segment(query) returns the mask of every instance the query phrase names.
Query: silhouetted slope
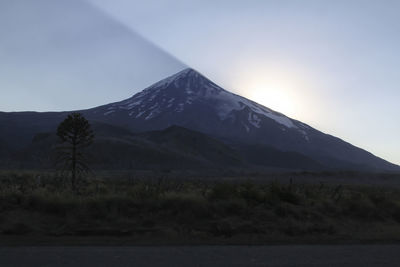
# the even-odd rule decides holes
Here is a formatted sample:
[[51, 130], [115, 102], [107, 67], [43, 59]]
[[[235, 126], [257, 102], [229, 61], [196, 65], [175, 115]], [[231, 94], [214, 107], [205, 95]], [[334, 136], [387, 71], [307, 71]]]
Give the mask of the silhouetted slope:
[[135, 131], [159, 130], [175, 125], [202, 132], [221, 139], [250, 144], [263, 144], [284, 151], [291, 151], [303, 154], [326, 166], [347, 169], [394, 170], [400, 168], [340, 139], [323, 133], [303, 123], [242, 97], [229, 92], [220, 87], [193, 69], [186, 69], [155, 84], [126, 100], [84, 111], [86, 115], [92, 119], [125, 126]]
[[[102, 155], [106, 151], [111, 151], [113, 146], [121, 155], [113, 154], [121, 160], [136, 151], [145, 155], [142, 160], [145, 166], [145, 159], [158, 159], [160, 165], [173, 159], [177, 162], [183, 158], [190, 161], [183, 165], [204, 166], [231, 164], [238, 160], [251, 165], [258, 164], [285, 168], [310, 169], [318, 168], [356, 170], [400, 170], [400, 167], [379, 158], [338, 138], [325, 134], [307, 125], [240, 96], [228, 92], [192, 69], [186, 69], [151, 86], [126, 100], [90, 109], [80, 111], [97, 127], [99, 140], [103, 140], [102, 148], [98, 148], [97, 157], [111, 157], [113, 153]], [[11, 148], [20, 149], [29, 145], [34, 135], [41, 132], [54, 132], [57, 126], [66, 116], [67, 112], [51, 112], [45, 113], [22, 112], [18, 113], [0, 113], [0, 125], [4, 130], [0, 132], [0, 139], [4, 140]], [[127, 137], [130, 132], [149, 132], [155, 132]], [[130, 161], [140, 162], [140, 157]], [[170, 127], [174, 125], [186, 128]], [[151, 143], [153, 148], [145, 146]]]

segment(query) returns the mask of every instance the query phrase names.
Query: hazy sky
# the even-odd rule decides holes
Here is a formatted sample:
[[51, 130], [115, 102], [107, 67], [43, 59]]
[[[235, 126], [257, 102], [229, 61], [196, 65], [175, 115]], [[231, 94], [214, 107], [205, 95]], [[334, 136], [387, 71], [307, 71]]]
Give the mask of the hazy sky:
[[[29, 2], [31, 6], [41, 4], [37, 13], [53, 11], [55, 5], [69, 5], [69, 19], [61, 19], [64, 31], [60, 31], [57, 23], [50, 27], [48, 21], [60, 21], [58, 16], [45, 17], [36, 27], [52, 28], [41, 34], [55, 38], [63, 44], [68, 41], [66, 57], [71, 66], [65, 70], [70, 73], [77, 61], [83, 65], [79, 81], [74, 82], [75, 88], [88, 83], [88, 93], [77, 103], [72, 104], [67, 92], [59, 90], [53, 78], [46, 79], [46, 83], [50, 83], [55, 96], [48, 100], [44, 94], [22, 99], [8, 97], [26, 94], [31, 88], [20, 86], [32, 81], [24, 76], [32, 69], [23, 70], [10, 50], [1, 50], [4, 39], [0, 39], [0, 60], [5, 57], [7, 64], [0, 62], [0, 89], [10, 100], [0, 100], [0, 110], [21, 110], [26, 106], [41, 110], [49, 108], [55, 110], [89, 107], [128, 97], [164, 75], [174, 72], [183, 66], [182, 62], [196, 69], [227, 89], [247, 97], [323, 131], [341, 138], [400, 165], [400, 51], [400, 19], [398, 15], [400, 8], [400, 1], [378, 0], [337, 0], [333, 1], [311, 0], [272, 0], [148, 0], [144, 1], [124, 0], [91, 0], [92, 3], [104, 11], [100, 15], [80, 0], [0, 0], [0, 36], [8, 36], [12, 28], [6, 27], [2, 12], [4, 3]], [[161, 47], [167, 54], [155, 47], [145, 53], [134, 51], [144, 49], [133, 45], [139, 38], [135, 32]], [[53, 69], [62, 68], [56, 64], [58, 55], [54, 52], [48, 60], [32, 59], [41, 62], [43, 79], [48, 61], [55, 64]], [[18, 24], [17, 31], [26, 31], [32, 27], [23, 16], [10, 25]], [[48, 46], [55, 48], [53, 42], [35, 43], [42, 50], [40, 55], [45, 54]], [[139, 75], [143, 70], [157, 67], [155, 74]], [[86, 8], [75, 11], [80, 19], [76, 20], [74, 10], [83, 3]], [[73, 74], [63, 77], [64, 81], [72, 78]], [[70, 36], [67, 40], [63, 37], [66, 30]], [[32, 14], [31, 7], [26, 7], [25, 11]], [[83, 33], [80, 25], [88, 25]], [[15, 41], [30, 40], [26, 36]], [[114, 62], [109, 66], [103, 66], [110, 60]], [[9, 81], [6, 88], [1, 79]], [[63, 18], [63, 6], [59, 14]], [[93, 27], [97, 33], [93, 37]], [[78, 57], [74, 51], [80, 51]], [[117, 27], [119, 34], [114, 34]], [[7, 75], [2, 75], [7, 68]]]
[[67, 110], [88, 108], [127, 98], [155, 81], [182, 69], [185, 65], [113, 18], [83, 0], [0, 0], [0, 110], [14, 111], [29, 110]]
[[266, 0], [193, 0], [189, 1], [175, 0], [156, 1], [106, 0], [93, 0], [108, 12], [189, 65], [194, 67], [226, 88], [309, 124], [323, 131], [339, 137], [400, 165], [400, 16], [400, 1], [378, 0], [293, 1], [283, 0], [270, 1]]

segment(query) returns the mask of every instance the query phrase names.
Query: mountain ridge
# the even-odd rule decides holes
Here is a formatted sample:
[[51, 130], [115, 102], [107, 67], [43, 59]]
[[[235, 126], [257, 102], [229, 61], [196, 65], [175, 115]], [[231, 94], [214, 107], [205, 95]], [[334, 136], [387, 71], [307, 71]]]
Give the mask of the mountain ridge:
[[[325, 165], [329, 165], [333, 162], [348, 161], [355, 165], [370, 165], [374, 168], [397, 168], [397, 166], [375, 156], [373, 154], [331, 135], [323, 133], [302, 122], [288, 117], [246, 98], [227, 91], [193, 69], [187, 68], [148, 87], [142, 91], [125, 100], [90, 109], [85, 114], [89, 117], [123, 125], [137, 131], [161, 130], [172, 125], [177, 125], [223, 139], [227, 138], [246, 143], [260, 143], [275, 147], [283, 151], [295, 151], [317, 159]], [[338, 167], [342, 165], [334, 163]]]
[[[220, 140], [229, 145], [243, 144], [270, 147], [282, 152], [289, 152], [298, 153], [311, 159], [328, 168], [341, 169], [398, 170], [400, 167], [375, 156], [336, 137], [321, 132], [302, 122], [295, 120], [246, 98], [227, 91], [193, 69], [188, 68], [155, 83], [129, 98], [121, 101], [79, 111], [92, 122], [100, 122], [121, 127], [133, 132], [159, 131], [175, 125], [198, 132]], [[52, 130], [69, 112], [56, 112], [40, 113], [18, 112], [16, 113], [0, 113], [0, 125], [9, 126], [5, 133], [0, 133], [0, 139], [16, 142], [16, 136], [23, 137], [26, 143], [35, 133]]]

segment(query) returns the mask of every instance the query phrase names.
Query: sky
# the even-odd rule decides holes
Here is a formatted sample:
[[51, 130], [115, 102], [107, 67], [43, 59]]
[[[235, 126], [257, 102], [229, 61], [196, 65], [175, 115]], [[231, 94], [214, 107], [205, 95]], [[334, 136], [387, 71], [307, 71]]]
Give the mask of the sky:
[[0, 0], [0, 111], [21, 111], [28, 110], [39, 111], [84, 109], [125, 99], [152, 83], [186, 67], [187, 66], [170, 54], [164, 51], [112, 17], [87, 2], [80, 0]]
[[[400, 51], [400, 19], [398, 15], [400, 0], [339, 0], [331, 1], [309, 0], [189, 0], [149, 0], [145, 1], [123, 0], [91, 0], [90, 4], [81, 0], [64, 1], [60, 0], [3, 0], [0, 4], [0, 36], [9, 36], [11, 32], [17, 32], [13, 38], [0, 39], [0, 90], [5, 91], [0, 100], [0, 110], [66, 110], [91, 107], [127, 98], [152, 83], [187, 66], [194, 68], [229, 91], [242, 95], [329, 134], [336, 136], [392, 162], [400, 164]], [[21, 7], [5, 12], [4, 8], [16, 2], [29, 2], [31, 6], [25, 6], [21, 15]], [[78, 101], [71, 101], [71, 89], [86, 92]], [[63, 89], [58, 89], [61, 81], [74, 81]], [[39, 38], [31, 40], [32, 27], [43, 30], [34, 32]], [[32, 42], [36, 54], [40, 59], [30, 56]], [[56, 78], [42, 79], [52, 72]], [[36, 4], [35, 16], [27, 16], [34, 9]], [[31, 65], [22, 65], [28, 58]], [[22, 43], [23, 47], [18, 50], [15, 46]], [[69, 63], [57, 66], [60, 61]], [[5, 18], [1, 10], [10, 16]]]

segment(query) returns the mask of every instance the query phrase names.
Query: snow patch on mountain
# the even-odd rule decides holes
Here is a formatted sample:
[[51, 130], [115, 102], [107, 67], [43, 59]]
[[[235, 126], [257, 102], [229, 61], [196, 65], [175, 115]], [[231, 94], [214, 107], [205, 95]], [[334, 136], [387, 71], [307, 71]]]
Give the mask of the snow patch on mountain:
[[[234, 121], [233, 112], [247, 110], [248, 124], [244, 126], [247, 132], [251, 131], [250, 127], [260, 128], [263, 117], [269, 118], [280, 124], [285, 128], [292, 128], [300, 131], [307, 126], [297, 123], [280, 113], [274, 111], [253, 101], [227, 91], [220, 87], [197, 72], [191, 69], [186, 69], [178, 73], [156, 83], [147, 88], [141, 92], [128, 99], [111, 105], [104, 114], [106, 116], [118, 110], [129, 110], [129, 115], [135, 118], [141, 118], [146, 114], [145, 120], [149, 120], [164, 112], [175, 112], [180, 113], [184, 112], [188, 106], [204, 102], [212, 104], [211, 108], [215, 109], [217, 116], [223, 121], [228, 119]], [[305, 136], [307, 135], [306, 131], [303, 131]]]
[[228, 92], [221, 88], [221, 91], [214, 95], [210, 95], [208, 98], [216, 99], [222, 102], [223, 104], [216, 107], [219, 115], [222, 120], [226, 119], [228, 114], [235, 110], [242, 110], [247, 107], [253, 112], [262, 115], [271, 119], [283, 125], [288, 128], [298, 128], [292, 121], [292, 120], [282, 114], [279, 113], [265, 107], [245, 98], [235, 94]]
[[180, 72], [177, 73], [158, 82], [152, 85], [148, 88], [143, 91], [150, 90], [153, 88], [157, 88], [164, 89], [171, 85], [173, 82], [176, 87], [178, 84], [179, 80], [183, 78], [187, 75], [192, 71], [189, 67], [188, 69], [185, 69]]
[[249, 123], [253, 125], [254, 127], [259, 128], [260, 128], [260, 124], [261, 120], [260, 119], [257, 115], [257, 114], [249, 112], [248, 117], [248, 119]]
[[106, 112], [105, 111], [104, 116], [106, 116], [116, 111], [114, 110], [110, 110]]
[[138, 118], [142, 116], [146, 111], [141, 111], [134, 117], [137, 118]]

